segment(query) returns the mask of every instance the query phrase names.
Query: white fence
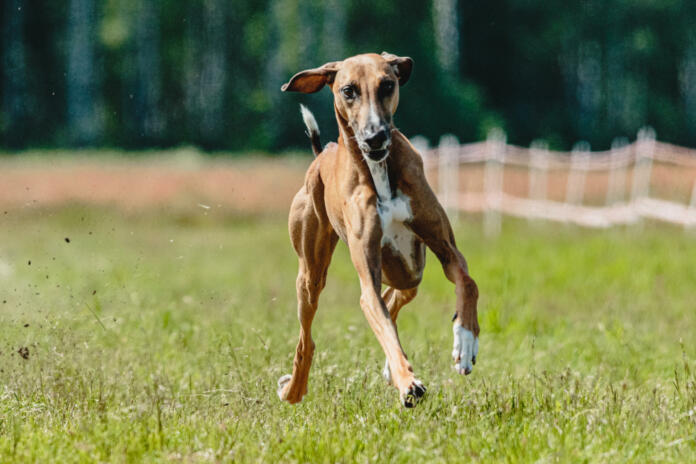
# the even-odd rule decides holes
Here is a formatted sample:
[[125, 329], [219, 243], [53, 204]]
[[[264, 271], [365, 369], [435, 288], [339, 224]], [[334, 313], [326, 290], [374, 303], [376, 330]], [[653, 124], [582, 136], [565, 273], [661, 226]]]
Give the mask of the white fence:
[[[571, 153], [552, 152], [542, 142], [535, 142], [529, 149], [506, 144], [505, 134], [499, 130], [492, 130], [485, 142], [462, 145], [452, 136], [444, 136], [437, 148], [428, 149], [423, 138], [415, 138], [414, 143], [423, 155], [428, 176], [435, 185], [442, 203], [455, 217], [459, 211], [484, 213], [484, 228], [491, 236], [500, 232], [502, 214], [533, 219], [541, 219], [602, 228], [623, 224], [638, 223], [644, 218], [668, 222], [690, 228], [696, 228], [696, 151], [656, 141], [654, 132], [650, 127], [639, 130], [637, 140], [630, 145], [625, 138], [615, 140], [610, 151], [591, 152], [588, 143], [577, 143]], [[659, 190], [672, 189], [678, 198], [680, 189], [684, 202], [652, 196], [655, 187]], [[587, 176], [602, 177], [602, 187], [590, 191], [594, 204], [588, 204]], [[483, 180], [478, 190], [467, 184], [466, 170], [471, 170]], [[518, 190], [511, 192], [507, 184], [506, 170], [514, 170]], [[679, 176], [681, 186], [672, 186], [672, 178]], [[660, 164], [660, 176], [653, 175], [655, 164]], [[549, 191], [550, 180], [554, 185], [554, 192]], [[527, 184], [522, 193], [519, 184]]]

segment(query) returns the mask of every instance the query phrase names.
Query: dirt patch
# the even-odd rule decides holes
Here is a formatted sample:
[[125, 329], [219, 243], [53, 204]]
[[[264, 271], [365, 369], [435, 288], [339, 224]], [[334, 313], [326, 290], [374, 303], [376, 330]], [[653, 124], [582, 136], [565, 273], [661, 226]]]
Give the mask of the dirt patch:
[[[0, 158], [0, 207], [5, 215], [11, 209], [53, 206], [69, 203], [96, 205], [112, 205], [125, 210], [138, 210], [152, 208], [198, 208], [203, 210], [222, 208], [246, 214], [269, 213], [287, 213], [293, 197], [302, 185], [306, 170], [312, 160], [309, 156], [304, 157], [210, 158], [185, 149], [150, 157], [108, 156], [67, 156], [63, 153]], [[655, 162], [652, 170], [651, 193], [658, 198], [688, 203], [696, 173], [696, 169]], [[589, 172], [585, 178], [584, 203], [597, 205], [605, 203], [608, 184], [607, 172]], [[529, 170], [507, 165], [503, 172], [505, 193], [526, 198], [529, 194]], [[462, 192], [482, 192], [484, 188], [484, 165], [470, 164], [459, 167], [459, 185]], [[568, 171], [549, 171], [547, 183], [547, 199], [565, 201]], [[437, 192], [437, 166], [427, 170], [427, 177]], [[630, 196], [632, 170], [628, 168], [623, 199]]]
[[68, 203], [111, 205], [126, 209], [144, 209], [154, 207], [184, 207], [201, 208], [222, 207], [246, 213], [287, 211], [292, 199], [303, 183], [304, 175], [311, 158], [212, 159], [201, 157], [163, 157], [129, 159], [109, 158], [63, 158], [56, 160], [47, 155], [41, 159], [35, 158], [27, 160], [12, 158], [0, 159], [0, 206], [5, 210], [62, 205]]
[[30, 353], [28, 347], [20, 347], [17, 351], [17, 352], [23, 359], [27, 359], [28, 360], [30, 356]]

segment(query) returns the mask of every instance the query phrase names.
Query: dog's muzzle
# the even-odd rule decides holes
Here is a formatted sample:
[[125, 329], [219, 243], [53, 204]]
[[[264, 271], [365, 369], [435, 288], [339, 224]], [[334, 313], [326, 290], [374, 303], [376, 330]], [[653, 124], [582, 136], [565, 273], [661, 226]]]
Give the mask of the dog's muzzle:
[[365, 157], [372, 161], [378, 162], [383, 160], [388, 155], [388, 151], [391, 143], [391, 136], [390, 132], [387, 128], [383, 128], [375, 132], [366, 133], [359, 145]]

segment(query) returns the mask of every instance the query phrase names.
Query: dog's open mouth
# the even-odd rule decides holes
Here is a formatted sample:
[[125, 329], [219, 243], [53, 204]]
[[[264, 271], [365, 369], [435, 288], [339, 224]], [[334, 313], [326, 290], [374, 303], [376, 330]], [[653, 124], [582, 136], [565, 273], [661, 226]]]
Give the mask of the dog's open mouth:
[[384, 149], [380, 150], [375, 150], [367, 152], [367, 157], [374, 161], [381, 161], [387, 154], [388, 150]]

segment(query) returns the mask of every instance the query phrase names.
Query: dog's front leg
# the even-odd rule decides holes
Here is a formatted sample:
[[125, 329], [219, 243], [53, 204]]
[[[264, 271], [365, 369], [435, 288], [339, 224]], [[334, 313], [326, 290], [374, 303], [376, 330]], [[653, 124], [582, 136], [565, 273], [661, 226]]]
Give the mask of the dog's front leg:
[[456, 310], [453, 322], [454, 342], [452, 354], [457, 372], [467, 375], [472, 372], [478, 352], [478, 346], [479, 326], [477, 312], [478, 290], [476, 283], [469, 274], [466, 260], [457, 248], [451, 226], [445, 212], [429, 188], [421, 192], [420, 196], [414, 196], [414, 210], [419, 212], [411, 224], [413, 230], [437, 256], [448, 279], [455, 284], [456, 302]]
[[421, 382], [415, 378], [412, 368], [403, 350], [394, 324], [384, 301], [380, 295], [381, 279], [381, 226], [373, 197], [370, 202], [359, 195], [347, 208], [347, 237], [351, 258], [359, 277], [361, 288], [361, 307], [386, 356], [391, 372], [393, 385], [399, 390], [402, 404], [407, 407], [412, 407], [425, 392], [425, 388]]

